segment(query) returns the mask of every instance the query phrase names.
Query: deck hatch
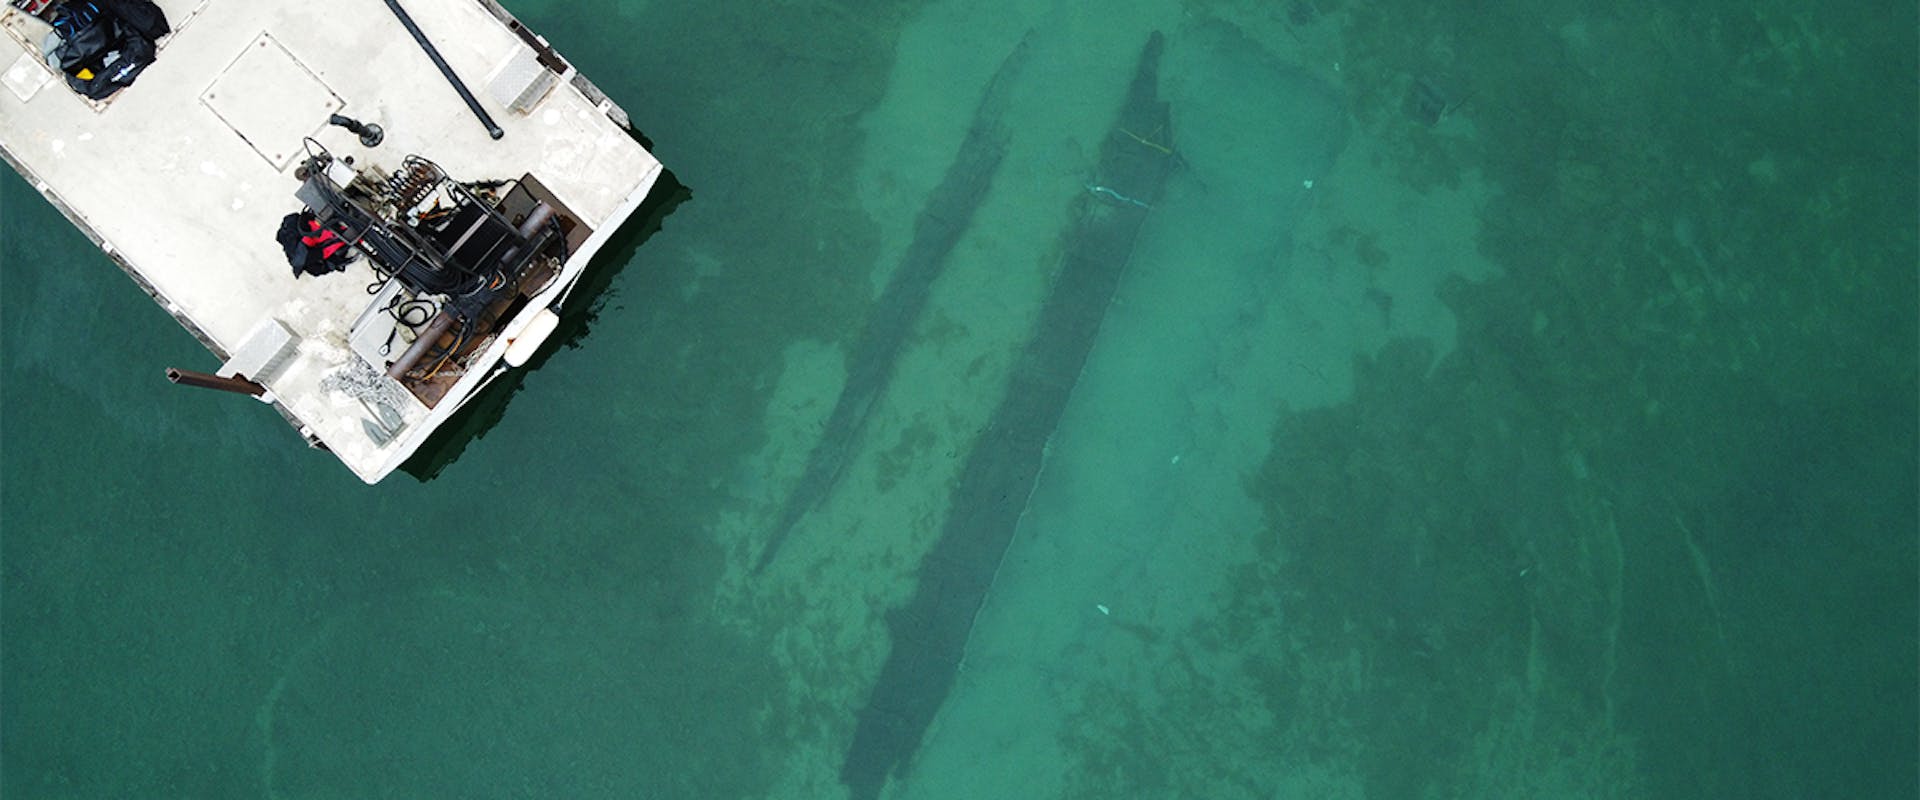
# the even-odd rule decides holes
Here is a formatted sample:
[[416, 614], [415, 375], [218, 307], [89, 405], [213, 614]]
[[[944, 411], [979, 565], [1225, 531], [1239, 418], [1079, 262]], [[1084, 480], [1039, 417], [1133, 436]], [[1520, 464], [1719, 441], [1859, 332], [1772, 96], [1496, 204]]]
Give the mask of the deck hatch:
[[216, 78], [199, 99], [277, 170], [284, 170], [301, 150], [302, 141], [325, 125], [330, 115], [344, 108], [344, 103], [323, 81], [280, 44], [270, 33], [262, 33]]

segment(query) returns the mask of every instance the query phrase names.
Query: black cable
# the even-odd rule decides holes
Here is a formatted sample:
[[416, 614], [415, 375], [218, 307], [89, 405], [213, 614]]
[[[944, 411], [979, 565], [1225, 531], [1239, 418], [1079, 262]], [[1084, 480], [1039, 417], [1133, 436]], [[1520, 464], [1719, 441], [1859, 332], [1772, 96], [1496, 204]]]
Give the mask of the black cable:
[[563, 267], [565, 262], [570, 256], [570, 248], [567, 241], [565, 232], [560, 223], [557, 214], [547, 221], [554, 231], [557, 242], [560, 248], [560, 261]]
[[[416, 330], [429, 321], [438, 310], [438, 306], [430, 300], [416, 298], [405, 301], [400, 295], [396, 294], [382, 311], [393, 316], [397, 323]], [[410, 320], [409, 315], [413, 312], [420, 312], [418, 320]]]
[[460, 327], [456, 334], [453, 342], [439, 355], [432, 368], [422, 373], [423, 378], [436, 375], [467, 341], [474, 326], [470, 320], [464, 318], [460, 319]]

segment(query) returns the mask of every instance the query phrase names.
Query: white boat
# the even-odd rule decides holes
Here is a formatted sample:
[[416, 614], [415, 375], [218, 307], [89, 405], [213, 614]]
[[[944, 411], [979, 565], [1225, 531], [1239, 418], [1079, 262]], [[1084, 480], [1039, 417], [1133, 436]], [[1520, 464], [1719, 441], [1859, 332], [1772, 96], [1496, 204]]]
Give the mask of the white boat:
[[[633, 134], [626, 114], [557, 53], [492, 0], [156, 0], [138, 0], [118, 17], [138, 17], [140, 8], [164, 12], [166, 33], [97, 58], [92, 69], [67, 69], [86, 34], [73, 28], [116, 18], [116, 0], [68, 0], [59, 30], [42, 2], [22, 0], [1, 15], [0, 154], [224, 363], [212, 374], [168, 370], [176, 381], [241, 390], [276, 408], [312, 446], [329, 450], [366, 483], [378, 482], [415, 454], [427, 437], [501, 374], [523, 364], [557, 325], [559, 309], [591, 258], [641, 205], [663, 169]], [[120, 73], [133, 76], [125, 86], [99, 86]]]

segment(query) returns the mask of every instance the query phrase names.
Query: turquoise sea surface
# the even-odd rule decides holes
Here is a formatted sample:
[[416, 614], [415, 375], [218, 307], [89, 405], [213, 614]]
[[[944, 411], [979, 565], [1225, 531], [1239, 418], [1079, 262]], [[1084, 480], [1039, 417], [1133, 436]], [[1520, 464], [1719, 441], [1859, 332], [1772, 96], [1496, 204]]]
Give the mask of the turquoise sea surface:
[[[212, 369], [213, 359], [12, 170], [0, 170], [0, 793], [13, 798], [1372, 798], [1892, 798], [1920, 796], [1920, 277], [1914, 4], [1196, 0], [673, 3], [650, 0], [510, 0], [505, 4], [625, 107], [675, 180], [598, 264], [576, 326], [469, 423], [458, 454], [368, 488], [256, 402], [167, 385], [162, 368]], [[815, 452], [845, 455], [790, 530], [777, 523]], [[1113, 152], [1168, 168], [1151, 188], [1113, 177]], [[888, 289], [911, 265], [936, 267], [912, 307]], [[827, 424], [842, 392], [870, 392], [850, 433]], [[966, 492], [1026, 453], [1039, 475]], [[1165, 125], [1123, 114], [1140, 87], [1165, 105]], [[1117, 289], [1083, 290], [1069, 264], [1118, 276]], [[1061, 335], [1052, 315], [1097, 323], [1097, 336]], [[979, 190], [957, 210], [941, 203], [969, 179]], [[1033, 374], [1042, 355], [1076, 374]]]

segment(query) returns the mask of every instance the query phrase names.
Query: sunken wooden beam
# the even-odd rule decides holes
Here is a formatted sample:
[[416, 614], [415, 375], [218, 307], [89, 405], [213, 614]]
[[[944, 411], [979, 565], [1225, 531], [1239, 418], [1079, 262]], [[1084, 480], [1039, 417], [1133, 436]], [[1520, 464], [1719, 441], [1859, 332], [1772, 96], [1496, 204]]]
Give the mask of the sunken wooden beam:
[[1174, 165], [1168, 106], [1157, 97], [1157, 70], [1163, 37], [1156, 31], [1147, 42], [1120, 118], [1105, 142], [1095, 182], [1077, 199], [1073, 223], [1064, 236], [1064, 256], [1033, 334], [1017, 362], [1005, 396], [971, 452], [951, 499], [944, 529], [921, 566], [915, 595], [887, 617], [892, 646], [865, 708], [861, 711], [841, 775], [856, 800], [877, 799], [890, 776], [902, 774], [952, 687], [972, 627], [1034, 487], [1043, 462], [1044, 451], [1077, 382], [1134, 247], [1140, 229]]
[[756, 575], [770, 565], [797, 523], [829, 494], [853, 454], [877, 399], [890, 380], [900, 352], [925, 303], [930, 288], [984, 198], [1006, 152], [1009, 134], [1000, 124], [1012, 86], [1027, 54], [1025, 37], [998, 67], [974, 113], [968, 133], [941, 183], [928, 198], [915, 224], [915, 235], [872, 313], [849, 363], [847, 379], [822, 434], [812, 450], [801, 477], [785, 503], [753, 569]]

